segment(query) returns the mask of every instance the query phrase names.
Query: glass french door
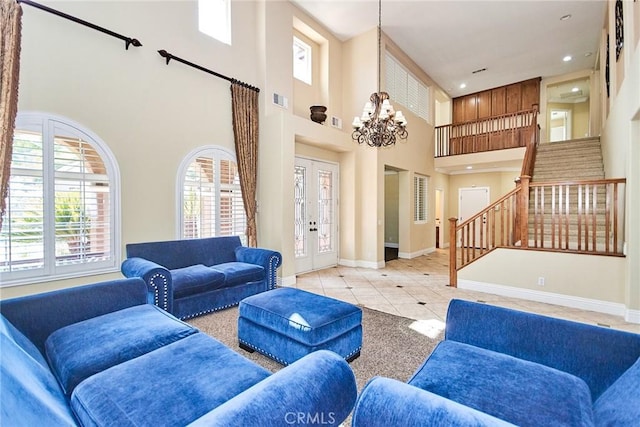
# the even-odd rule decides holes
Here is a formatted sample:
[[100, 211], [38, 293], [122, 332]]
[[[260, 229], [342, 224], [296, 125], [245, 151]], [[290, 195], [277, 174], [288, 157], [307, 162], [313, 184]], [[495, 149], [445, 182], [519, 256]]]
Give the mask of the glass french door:
[[294, 177], [295, 217], [295, 239], [294, 246], [296, 269], [296, 273], [312, 271], [337, 265], [338, 257], [338, 226], [337, 222], [338, 190], [338, 165], [296, 157]]

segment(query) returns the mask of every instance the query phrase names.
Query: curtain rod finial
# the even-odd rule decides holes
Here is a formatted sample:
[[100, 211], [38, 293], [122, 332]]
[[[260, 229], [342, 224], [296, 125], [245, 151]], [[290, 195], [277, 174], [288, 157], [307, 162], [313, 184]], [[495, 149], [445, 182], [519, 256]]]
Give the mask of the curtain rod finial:
[[172, 57], [172, 55], [165, 50], [161, 49], [163, 50], [158, 50], [159, 55], [166, 59], [166, 64], [168, 65]]

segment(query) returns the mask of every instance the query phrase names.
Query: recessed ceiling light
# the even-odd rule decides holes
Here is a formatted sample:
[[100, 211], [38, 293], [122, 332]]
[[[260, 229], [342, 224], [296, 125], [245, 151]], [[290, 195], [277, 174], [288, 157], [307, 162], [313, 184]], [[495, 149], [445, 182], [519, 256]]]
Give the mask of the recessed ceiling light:
[[469, 170], [473, 169], [473, 167], [471, 166], [467, 166], [466, 169]]
[[572, 60], [572, 56], [568, 55], [567, 54], [564, 58], [563, 56], [563, 61], [566, 62], [568, 62]]
[[592, 52], [587, 52], [583, 55], [586, 57], [588, 57], [592, 56]]
[[578, 92], [579, 90], [579, 88], [577, 87], [573, 87], [571, 91], [574, 92]]
[[563, 15], [560, 19], [561, 21], [565, 21], [570, 19], [573, 16], [570, 14], [565, 14], [567, 15]]
[[466, 83], [461, 83], [459, 87], [461, 89], [467, 88], [466, 87]]

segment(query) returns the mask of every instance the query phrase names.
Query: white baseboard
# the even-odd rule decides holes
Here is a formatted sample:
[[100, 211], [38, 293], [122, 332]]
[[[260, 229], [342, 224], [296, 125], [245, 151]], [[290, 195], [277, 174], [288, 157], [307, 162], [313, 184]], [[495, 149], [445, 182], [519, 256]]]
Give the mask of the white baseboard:
[[361, 268], [368, 268], [377, 269], [384, 268], [385, 265], [384, 261], [377, 262], [373, 261], [356, 260], [352, 260], [340, 259], [338, 263], [340, 265], [348, 267]]
[[279, 278], [279, 286], [290, 287], [294, 286], [296, 283], [296, 276], [294, 275], [290, 276]]
[[625, 321], [631, 323], [640, 324], [640, 310], [626, 309], [625, 316]]
[[430, 247], [432, 248], [427, 248], [422, 250], [410, 253], [402, 252], [398, 252], [398, 257], [404, 259], [411, 259], [424, 255], [434, 252], [437, 249], [434, 247]]
[[498, 295], [523, 299], [575, 308], [609, 314], [619, 316], [623, 316], [627, 319], [633, 319], [635, 315], [636, 321], [630, 320], [625, 320], [634, 323], [640, 323], [640, 311], [634, 310], [628, 310], [624, 304], [610, 302], [560, 294], [507, 286], [489, 283], [466, 280], [458, 280], [458, 288], [483, 292]]

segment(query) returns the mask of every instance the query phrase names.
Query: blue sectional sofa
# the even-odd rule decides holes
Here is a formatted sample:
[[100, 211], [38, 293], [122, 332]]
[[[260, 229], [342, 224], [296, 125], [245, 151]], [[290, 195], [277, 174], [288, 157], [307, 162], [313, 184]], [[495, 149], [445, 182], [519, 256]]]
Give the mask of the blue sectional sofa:
[[122, 263], [121, 270], [126, 277], [140, 277], [146, 282], [149, 292], [149, 301], [181, 319], [186, 319], [235, 305], [246, 297], [275, 288], [277, 284], [277, 270], [283, 261], [280, 252], [265, 249], [244, 247], [238, 236], [126, 244], [127, 259]]
[[435, 425], [442, 426], [499, 426], [503, 425], [540, 426], [640, 426], [640, 335], [617, 330], [574, 322], [468, 301], [452, 300], [448, 309], [445, 338], [406, 384], [386, 377], [377, 377], [369, 381], [358, 398], [352, 421], [354, 427]]
[[0, 301], [0, 424], [8, 426], [200, 426], [274, 426], [291, 425], [322, 419], [324, 425], [339, 425], [350, 413], [357, 395], [355, 379], [350, 367], [340, 356], [328, 351], [318, 351], [273, 374], [212, 338], [157, 307], [147, 303], [147, 287], [143, 280], [134, 278], [105, 282], [30, 296]]

